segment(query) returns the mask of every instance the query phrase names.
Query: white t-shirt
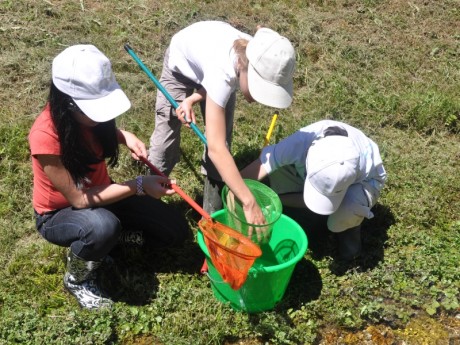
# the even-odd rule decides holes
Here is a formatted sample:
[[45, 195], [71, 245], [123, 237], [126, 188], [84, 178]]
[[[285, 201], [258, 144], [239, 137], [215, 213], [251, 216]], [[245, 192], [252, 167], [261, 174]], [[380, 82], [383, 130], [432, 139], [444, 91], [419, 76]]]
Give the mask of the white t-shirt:
[[211, 99], [221, 107], [225, 107], [230, 96], [238, 87], [238, 80], [235, 73], [236, 57], [233, 48], [234, 41], [241, 38], [249, 40], [253, 37], [240, 31], [226, 23], [217, 21], [205, 21], [195, 23], [183, 29], [174, 35], [171, 41], [170, 46], [168, 66], [171, 70], [179, 73], [196, 83], [202, 85]]
[[381, 189], [386, 179], [386, 173], [383, 166], [378, 146], [361, 131], [351, 126], [341, 122], [330, 120], [323, 120], [305, 127], [281, 141], [277, 144], [265, 147], [262, 152], [260, 158], [265, 171], [269, 174], [281, 167], [289, 165], [293, 165], [299, 177], [305, 180], [306, 176], [306, 159], [309, 148], [314, 140], [321, 138], [325, 129], [332, 126], [338, 126], [344, 128], [348, 133], [348, 137], [352, 139], [355, 145], [359, 148], [360, 154], [360, 160], [357, 177], [355, 183], [366, 181], [371, 181], [375, 188]]

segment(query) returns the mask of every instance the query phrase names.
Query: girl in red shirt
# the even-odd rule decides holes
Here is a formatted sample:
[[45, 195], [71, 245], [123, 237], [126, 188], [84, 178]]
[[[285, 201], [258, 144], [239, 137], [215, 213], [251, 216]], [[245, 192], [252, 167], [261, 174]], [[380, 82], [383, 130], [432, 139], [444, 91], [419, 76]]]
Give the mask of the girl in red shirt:
[[81, 306], [89, 309], [111, 306], [112, 302], [99, 288], [96, 283], [97, 270], [102, 261], [117, 243], [122, 232], [128, 229], [141, 230], [150, 244], [159, 247], [178, 245], [188, 237], [189, 231], [185, 218], [159, 199], [163, 196], [172, 195], [174, 191], [166, 187], [170, 182], [167, 178], [149, 175], [118, 183], [111, 182], [106, 165], [113, 166], [117, 164], [120, 144], [126, 145], [131, 151], [134, 159], [147, 156], [146, 147], [134, 134], [117, 128], [115, 118], [129, 109], [131, 104], [115, 79], [108, 58], [93, 45], [75, 45], [64, 50], [53, 60], [51, 84], [48, 103], [31, 128], [29, 139], [34, 177], [33, 200], [37, 229], [46, 240], [57, 245], [68, 247], [67, 268], [64, 278], [64, 286], [74, 295]]

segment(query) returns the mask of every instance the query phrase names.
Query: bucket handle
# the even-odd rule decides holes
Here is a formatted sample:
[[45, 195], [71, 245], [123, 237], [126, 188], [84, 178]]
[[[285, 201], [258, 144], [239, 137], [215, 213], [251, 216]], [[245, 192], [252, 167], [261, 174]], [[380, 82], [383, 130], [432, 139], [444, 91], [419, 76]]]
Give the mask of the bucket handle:
[[206, 275], [209, 279], [211, 281], [214, 283], [219, 284], [225, 283], [225, 281], [218, 281], [212, 278], [209, 273], [208, 268], [207, 261], [208, 260], [204, 259], [204, 262], [200, 271], [201, 274]]
[[[215, 279], [213, 279], [209, 273], [207, 263], [205, 258], [205, 260], [200, 272], [202, 275], [206, 275], [209, 279], [211, 281], [214, 283], [219, 284], [228, 284], [228, 283], [222, 280], [223, 281], [219, 281]], [[253, 274], [254, 278], [258, 277], [257, 276], [257, 271], [258, 273], [257, 269]]]
[[207, 276], [211, 282], [218, 284], [227, 284], [224, 280], [220, 281], [213, 279], [210, 275], [208, 271], [204, 271], [206, 272], [202, 272], [202, 274]]

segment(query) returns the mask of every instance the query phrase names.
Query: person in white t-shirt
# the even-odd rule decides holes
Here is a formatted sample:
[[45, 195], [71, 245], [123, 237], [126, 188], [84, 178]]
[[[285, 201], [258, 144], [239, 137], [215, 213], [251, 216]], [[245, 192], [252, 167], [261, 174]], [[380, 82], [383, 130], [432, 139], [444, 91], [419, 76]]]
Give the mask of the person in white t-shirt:
[[376, 203], [387, 177], [377, 145], [360, 130], [341, 122], [329, 120], [324, 120], [306, 126], [277, 144], [265, 147], [261, 153], [260, 157], [241, 171], [243, 177], [261, 180], [268, 175], [270, 186], [279, 194], [283, 204], [288, 207], [301, 208], [307, 207], [313, 212], [320, 215], [327, 215], [327, 226], [330, 231], [337, 233], [340, 259], [349, 260], [357, 258], [361, 252], [361, 224], [364, 218], [373, 218], [371, 209]]
[[182, 124], [195, 123], [194, 104], [199, 103], [205, 121], [207, 145], [202, 162], [202, 171], [206, 175], [203, 202], [204, 209], [211, 214], [222, 207], [220, 191], [225, 183], [244, 204], [246, 219], [252, 224], [263, 224], [265, 219], [254, 197], [245, 184], [230, 152], [230, 147], [236, 96], [238, 88], [248, 102], [257, 102], [275, 108], [286, 108], [292, 103], [293, 75], [295, 67], [295, 55], [293, 46], [288, 39], [267, 28], [259, 28], [254, 36], [241, 32], [227, 23], [216, 21], [205, 21], [195, 23], [183, 29], [174, 35], [166, 52], [160, 82], [167, 91], [180, 104], [176, 111], [161, 92], [157, 92], [156, 107], [155, 129], [150, 139], [149, 160], [168, 176], [180, 157], [180, 129]]

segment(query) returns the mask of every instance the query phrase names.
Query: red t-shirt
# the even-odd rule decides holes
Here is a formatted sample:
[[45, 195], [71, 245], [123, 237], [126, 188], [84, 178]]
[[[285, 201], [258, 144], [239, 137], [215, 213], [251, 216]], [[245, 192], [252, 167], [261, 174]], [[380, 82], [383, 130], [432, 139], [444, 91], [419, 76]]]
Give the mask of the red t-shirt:
[[[31, 152], [33, 173], [34, 177], [33, 184], [33, 206], [36, 211], [41, 214], [46, 212], [64, 208], [71, 205], [67, 200], [53, 185], [44, 171], [36, 156], [41, 154], [54, 155], [61, 155], [60, 145], [55, 127], [51, 118], [50, 108], [48, 104], [43, 111], [36, 119], [29, 133], [29, 144]], [[92, 182], [85, 184], [85, 189], [94, 186], [110, 184], [110, 181], [105, 160], [91, 166], [95, 171], [89, 173], [87, 177]], [[94, 138], [91, 131], [83, 128], [83, 138], [88, 142], [94, 142]], [[96, 154], [102, 156], [102, 148], [98, 145], [93, 145]]]

